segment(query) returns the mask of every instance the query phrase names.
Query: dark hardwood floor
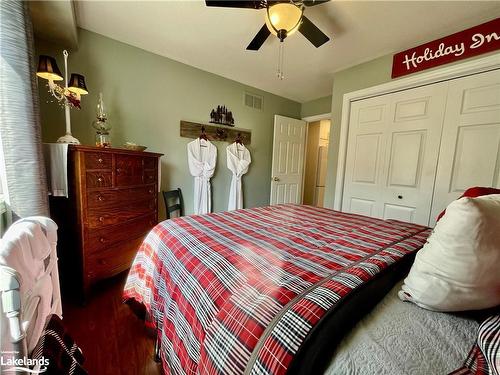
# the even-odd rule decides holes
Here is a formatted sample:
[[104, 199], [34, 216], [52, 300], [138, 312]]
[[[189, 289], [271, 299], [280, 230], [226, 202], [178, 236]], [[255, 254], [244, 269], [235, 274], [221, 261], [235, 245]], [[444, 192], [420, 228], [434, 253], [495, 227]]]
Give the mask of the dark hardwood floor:
[[94, 288], [85, 307], [63, 296], [63, 320], [68, 330], [82, 350], [85, 357], [84, 366], [90, 375], [116, 375], [121, 374], [154, 375], [162, 373], [160, 364], [155, 363], [153, 359], [154, 341], [151, 335], [147, 331], [143, 321], [136, 316], [128, 305], [122, 303], [122, 292], [127, 274], [126, 272], [103, 282]]

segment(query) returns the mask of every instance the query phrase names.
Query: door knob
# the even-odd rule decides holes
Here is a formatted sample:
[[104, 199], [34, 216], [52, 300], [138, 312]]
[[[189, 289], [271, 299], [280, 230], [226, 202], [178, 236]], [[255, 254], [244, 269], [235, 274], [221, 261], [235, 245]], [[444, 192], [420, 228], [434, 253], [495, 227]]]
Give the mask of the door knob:
[[281, 180], [277, 177], [273, 177], [273, 179], [271, 180], [275, 181], [279, 181]]
[[401, 195], [396, 196], [399, 198], [397, 199], [403, 199], [403, 196]]

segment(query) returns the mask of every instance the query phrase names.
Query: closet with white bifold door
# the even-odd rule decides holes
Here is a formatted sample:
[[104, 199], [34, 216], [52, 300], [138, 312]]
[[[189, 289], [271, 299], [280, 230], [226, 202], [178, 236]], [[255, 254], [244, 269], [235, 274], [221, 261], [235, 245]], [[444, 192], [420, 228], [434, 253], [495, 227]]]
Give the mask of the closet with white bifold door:
[[342, 204], [342, 211], [387, 219], [394, 219], [426, 225], [434, 226], [436, 216], [452, 201], [461, 195], [466, 188], [474, 186], [485, 186], [500, 187], [500, 69], [352, 102], [350, 111]]

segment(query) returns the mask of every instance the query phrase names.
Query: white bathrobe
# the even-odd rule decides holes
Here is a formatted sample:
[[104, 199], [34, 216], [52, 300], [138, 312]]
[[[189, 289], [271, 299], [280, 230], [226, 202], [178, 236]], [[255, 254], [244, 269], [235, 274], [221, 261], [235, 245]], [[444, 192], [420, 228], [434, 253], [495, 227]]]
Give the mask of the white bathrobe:
[[246, 147], [235, 142], [227, 147], [227, 167], [232, 171], [232, 178], [229, 197], [228, 208], [229, 211], [243, 208], [242, 176], [246, 173], [251, 162], [250, 152]]
[[217, 148], [209, 141], [198, 138], [187, 145], [189, 170], [194, 179], [194, 214], [203, 214], [211, 212], [211, 192], [210, 179], [213, 175], [215, 170], [217, 153]]

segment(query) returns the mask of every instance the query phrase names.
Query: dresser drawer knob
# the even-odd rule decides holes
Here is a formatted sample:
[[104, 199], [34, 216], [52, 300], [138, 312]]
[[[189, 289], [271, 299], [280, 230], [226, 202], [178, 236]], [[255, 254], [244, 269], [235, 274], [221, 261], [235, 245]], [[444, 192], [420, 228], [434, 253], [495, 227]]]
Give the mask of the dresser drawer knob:
[[152, 194], [153, 192], [152, 188], [151, 190], [150, 188], [148, 191], [149, 194]]
[[98, 160], [99, 163], [102, 163], [103, 161], [102, 157], [101, 159], [100, 157]]
[[98, 220], [102, 223], [103, 221], [104, 223], [104, 217], [102, 216], [100, 217], [99, 218]]
[[116, 171], [118, 173], [120, 173], [122, 171], [121, 168], [117, 168]]
[[104, 241], [106, 240], [102, 237], [98, 240], [102, 243], [106, 242]]
[[151, 175], [148, 176], [149, 179], [153, 179], [153, 176]]
[[102, 177], [98, 177], [97, 181], [100, 182], [104, 181], [103, 180], [103, 178]]
[[97, 197], [98, 201], [103, 201], [104, 199], [105, 198], [101, 195], [98, 195]]

